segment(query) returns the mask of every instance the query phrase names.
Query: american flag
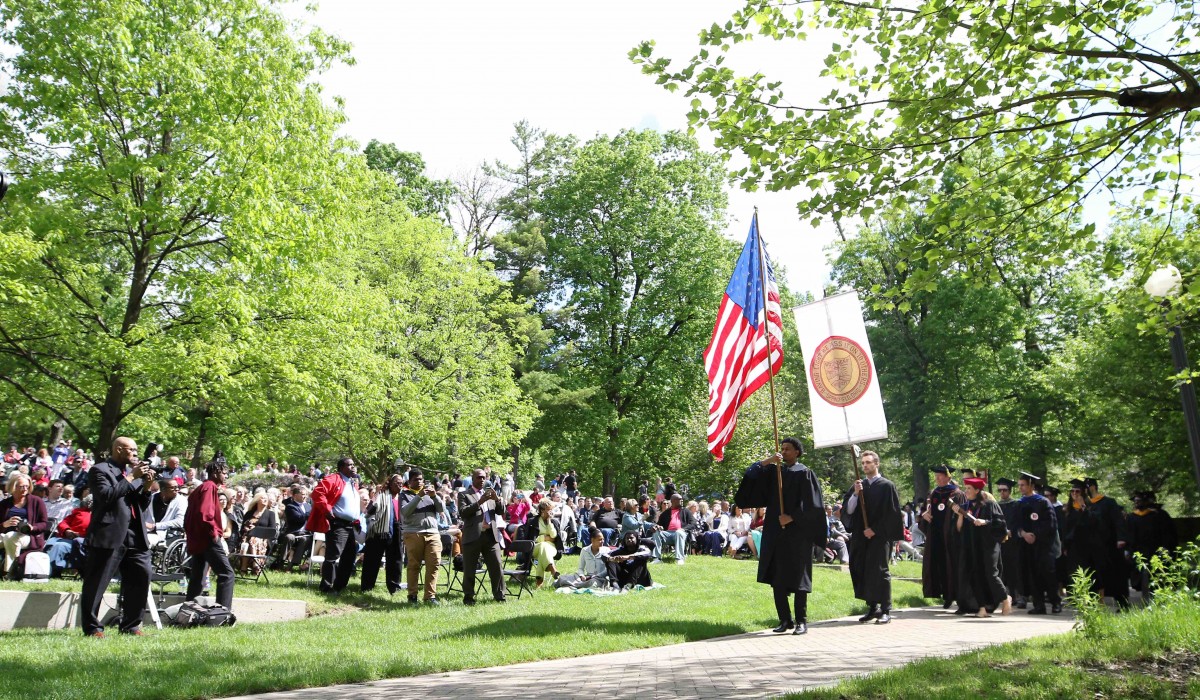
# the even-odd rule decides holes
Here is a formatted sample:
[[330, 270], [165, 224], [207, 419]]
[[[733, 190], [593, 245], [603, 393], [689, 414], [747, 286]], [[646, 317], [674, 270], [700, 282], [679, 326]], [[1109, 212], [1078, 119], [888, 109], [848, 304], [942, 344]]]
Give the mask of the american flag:
[[[710, 387], [709, 421], [707, 434], [709, 450], [717, 460], [722, 460], [724, 448], [735, 432], [738, 408], [759, 388], [768, 382], [768, 336], [770, 340], [770, 375], [778, 374], [783, 358], [780, 296], [765, 251], [761, 255], [756, 215], [752, 220], [750, 231], [722, 300], [710, 342], [704, 353], [705, 365]], [[763, 279], [764, 266], [767, 278], [767, 304], [764, 325]]]

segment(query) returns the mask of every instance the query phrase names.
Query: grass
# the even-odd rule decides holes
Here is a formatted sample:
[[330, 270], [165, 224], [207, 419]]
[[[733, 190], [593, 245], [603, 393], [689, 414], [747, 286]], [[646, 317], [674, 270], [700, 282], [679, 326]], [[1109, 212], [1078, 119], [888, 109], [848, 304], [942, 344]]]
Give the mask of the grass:
[[[755, 583], [756, 562], [694, 556], [684, 566], [652, 565], [651, 574], [664, 589], [603, 598], [542, 592], [503, 604], [484, 602], [470, 609], [460, 604], [461, 595], [454, 595], [440, 608], [408, 608], [402, 598], [389, 598], [382, 586], [369, 594], [346, 594], [332, 602], [303, 585], [303, 576], [271, 574], [271, 585], [239, 583], [234, 595], [306, 599], [314, 616], [302, 621], [226, 628], [150, 630], [145, 638], [86, 639], [77, 631], [20, 630], [0, 634], [5, 652], [0, 659], [0, 697], [54, 699], [138, 697], [144, 699], [213, 697], [354, 682], [658, 646], [760, 630], [776, 624], [769, 587]], [[861, 602], [853, 599], [848, 573], [817, 569], [809, 609], [810, 620], [840, 617], [862, 610]], [[897, 607], [923, 605], [919, 584], [896, 582], [893, 595]], [[78, 582], [53, 582], [44, 586], [57, 590], [78, 590]], [[565, 556], [559, 569], [572, 571], [578, 559]]]
[[1200, 645], [1200, 601], [1181, 601], [1120, 614], [1105, 614], [1087, 634], [1077, 632], [996, 646], [946, 659], [928, 659], [865, 677], [848, 680], [831, 687], [785, 696], [797, 700], [822, 700], [974, 698], [1200, 698], [1200, 655], [1195, 651]]

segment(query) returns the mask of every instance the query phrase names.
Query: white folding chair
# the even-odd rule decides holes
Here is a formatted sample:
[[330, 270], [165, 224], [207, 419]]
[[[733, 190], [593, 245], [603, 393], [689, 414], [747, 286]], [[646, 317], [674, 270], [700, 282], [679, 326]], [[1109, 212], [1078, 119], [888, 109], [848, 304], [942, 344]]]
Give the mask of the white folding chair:
[[319, 578], [320, 574], [320, 570], [325, 560], [325, 533], [319, 532], [313, 532], [310, 553], [308, 560], [309, 568], [308, 567], [306, 585], [312, 585], [314, 574]]

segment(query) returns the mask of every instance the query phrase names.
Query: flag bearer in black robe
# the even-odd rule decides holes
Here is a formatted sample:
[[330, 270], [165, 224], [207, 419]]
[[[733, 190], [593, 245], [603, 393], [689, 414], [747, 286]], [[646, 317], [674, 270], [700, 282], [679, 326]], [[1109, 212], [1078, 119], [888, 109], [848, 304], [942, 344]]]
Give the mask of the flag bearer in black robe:
[[928, 598], [943, 598], [943, 608], [948, 608], [955, 602], [959, 568], [958, 561], [960, 539], [955, 531], [951, 508], [955, 505], [962, 507], [966, 501], [962, 492], [952, 480], [953, 468], [940, 464], [932, 469], [937, 485], [929, 495], [925, 511], [922, 515], [922, 530], [925, 534], [925, 544], [922, 562], [923, 595]]
[[960, 608], [981, 618], [987, 617], [998, 608], [1006, 615], [1011, 613], [1011, 601], [1000, 574], [1001, 543], [1008, 537], [1008, 526], [1000, 506], [991, 495], [985, 491], [986, 483], [982, 478], [964, 478], [963, 489], [967, 502], [965, 507], [952, 506], [956, 516], [956, 529], [961, 539], [960, 562], [960, 580], [958, 586]]
[[1134, 555], [1139, 553], [1147, 564], [1151, 557], [1163, 551], [1170, 553], [1177, 547], [1177, 535], [1172, 517], [1158, 504], [1153, 491], [1145, 490], [1133, 493], [1133, 509], [1126, 517], [1128, 535], [1127, 550], [1132, 568], [1132, 578], [1135, 588], [1141, 592], [1144, 600], [1148, 602], [1153, 598], [1148, 567], [1138, 566]]
[[996, 479], [996, 489], [999, 496], [998, 502], [1007, 524], [1008, 536], [1001, 544], [1001, 574], [1003, 582], [1013, 600], [1013, 606], [1024, 610], [1026, 603], [1020, 583], [1019, 554], [1019, 543], [1016, 533], [1016, 508], [1019, 502], [1011, 496], [1016, 482], [1007, 478]]
[[[736, 504], [743, 508], [766, 507], [766, 513], [759, 550], [758, 582], [772, 586], [780, 625], [773, 631], [780, 633], [791, 630], [793, 634], [806, 634], [807, 598], [812, 589], [813, 547], [825, 548], [827, 525], [821, 488], [814, 472], [797, 461], [804, 451], [798, 439], [790, 437], [781, 441], [780, 454], [771, 455], [747, 468], [735, 497]], [[781, 513], [777, 473], [782, 462], [783, 508]], [[794, 596], [794, 617], [789, 606], [789, 599]]]
[[1129, 607], [1128, 589], [1129, 577], [1125, 559], [1125, 549], [1128, 539], [1124, 509], [1113, 499], [1100, 493], [1097, 480], [1092, 477], [1084, 477], [1087, 496], [1087, 526], [1093, 531], [1098, 545], [1094, 550], [1093, 561], [1097, 575], [1101, 595], [1111, 596], [1116, 604], [1122, 608]]
[[[876, 453], [866, 450], [860, 456], [864, 477], [854, 483], [854, 488], [843, 498], [842, 521], [851, 534], [849, 546], [850, 560], [849, 565], [855, 597], [868, 603], [868, 611], [858, 622], [867, 622], [875, 618], [877, 624], [890, 623], [891, 593], [889, 563], [892, 544], [903, 537], [903, 521], [896, 486], [879, 474], [879, 459]], [[864, 509], [867, 518], [864, 524]]]
[[1057, 526], [1053, 509], [1047, 499], [1035, 491], [1039, 477], [1022, 471], [1018, 481], [1018, 487], [1022, 496], [1017, 505], [1017, 536], [1021, 539], [1020, 560], [1023, 579], [1031, 604], [1028, 614], [1041, 615], [1047, 614], [1046, 603], [1048, 599], [1055, 614], [1062, 612], [1062, 606], [1055, 574], [1054, 546], [1057, 539]]

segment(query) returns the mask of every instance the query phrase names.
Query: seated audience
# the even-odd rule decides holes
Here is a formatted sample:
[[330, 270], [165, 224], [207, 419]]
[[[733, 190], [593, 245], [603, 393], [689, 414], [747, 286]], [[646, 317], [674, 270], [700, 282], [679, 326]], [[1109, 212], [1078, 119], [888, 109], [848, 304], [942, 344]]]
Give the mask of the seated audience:
[[80, 505], [58, 523], [55, 536], [48, 539], [44, 550], [50, 558], [51, 566], [51, 576], [61, 576], [65, 570], [81, 570], [85, 553], [84, 540], [91, 518], [92, 498], [90, 494], [85, 496]]
[[606, 553], [603, 558], [607, 561], [609, 580], [622, 589], [631, 588], [636, 585], [647, 587], [651, 586], [652, 582], [647, 565], [651, 557], [651, 551], [640, 542], [638, 536], [633, 533], [628, 533], [623, 537], [621, 546]]
[[30, 477], [16, 470], [9, 477], [7, 484], [8, 497], [0, 501], [0, 538], [5, 554], [5, 574], [11, 577], [16, 576], [23, 568], [25, 555], [30, 551], [42, 551], [48, 527], [48, 516], [44, 500], [32, 494], [32, 482]]
[[555, 583], [555, 587], [570, 587], [575, 589], [594, 588], [605, 588], [609, 581], [608, 575], [609, 571], [604, 557], [609, 552], [609, 548], [603, 546], [603, 535], [596, 529], [587, 527], [584, 531], [589, 540], [590, 544], [581, 550], [578, 571], [574, 574], [568, 574], [560, 577]]
[[269, 537], [251, 536], [252, 532], [259, 527], [278, 530], [277, 514], [271, 509], [270, 496], [265, 491], [255, 495], [247, 506], [240, 534], [240, 554], [248, 556], [239, 557], [238, 568], [241, 573], [252, 571], [256, 573], [262, 568], [261, 560], [252, 558], [266, 556], [276, 538], [274, 534]]
[[750, 534], [751, 530], [751, 516], [740, 507], [733, 505], [733, 514], [730, 520], [728, 549], [730, 557], [735, 557], [738, 551], [744, 546], [753, 546]]
[[660, 550], [668, 546], [672, 546], [675, 552], [677, 564], [683, 564], [687, 553], [689, 532], [696, 527], [695, 517], [691, 510], [682, 506], [682, 497], [676, 492], [670, 499], [670, 506], [664, 509], [660, 515], [658, 523], [660, 529], [654, 533], [654, 541]]
[[536, 580], [536, 585], [539, 589], [543, 585], [545, 572], [549, 571], [552, 576], [556, 579], [560, 576], [553, 562], [559, 554], [558, 541], [559, 533], [551, 516], [553, 508], [550, 501], [543, 499], [538, 505], [538, 513], [534, 540], [532, 573]]

